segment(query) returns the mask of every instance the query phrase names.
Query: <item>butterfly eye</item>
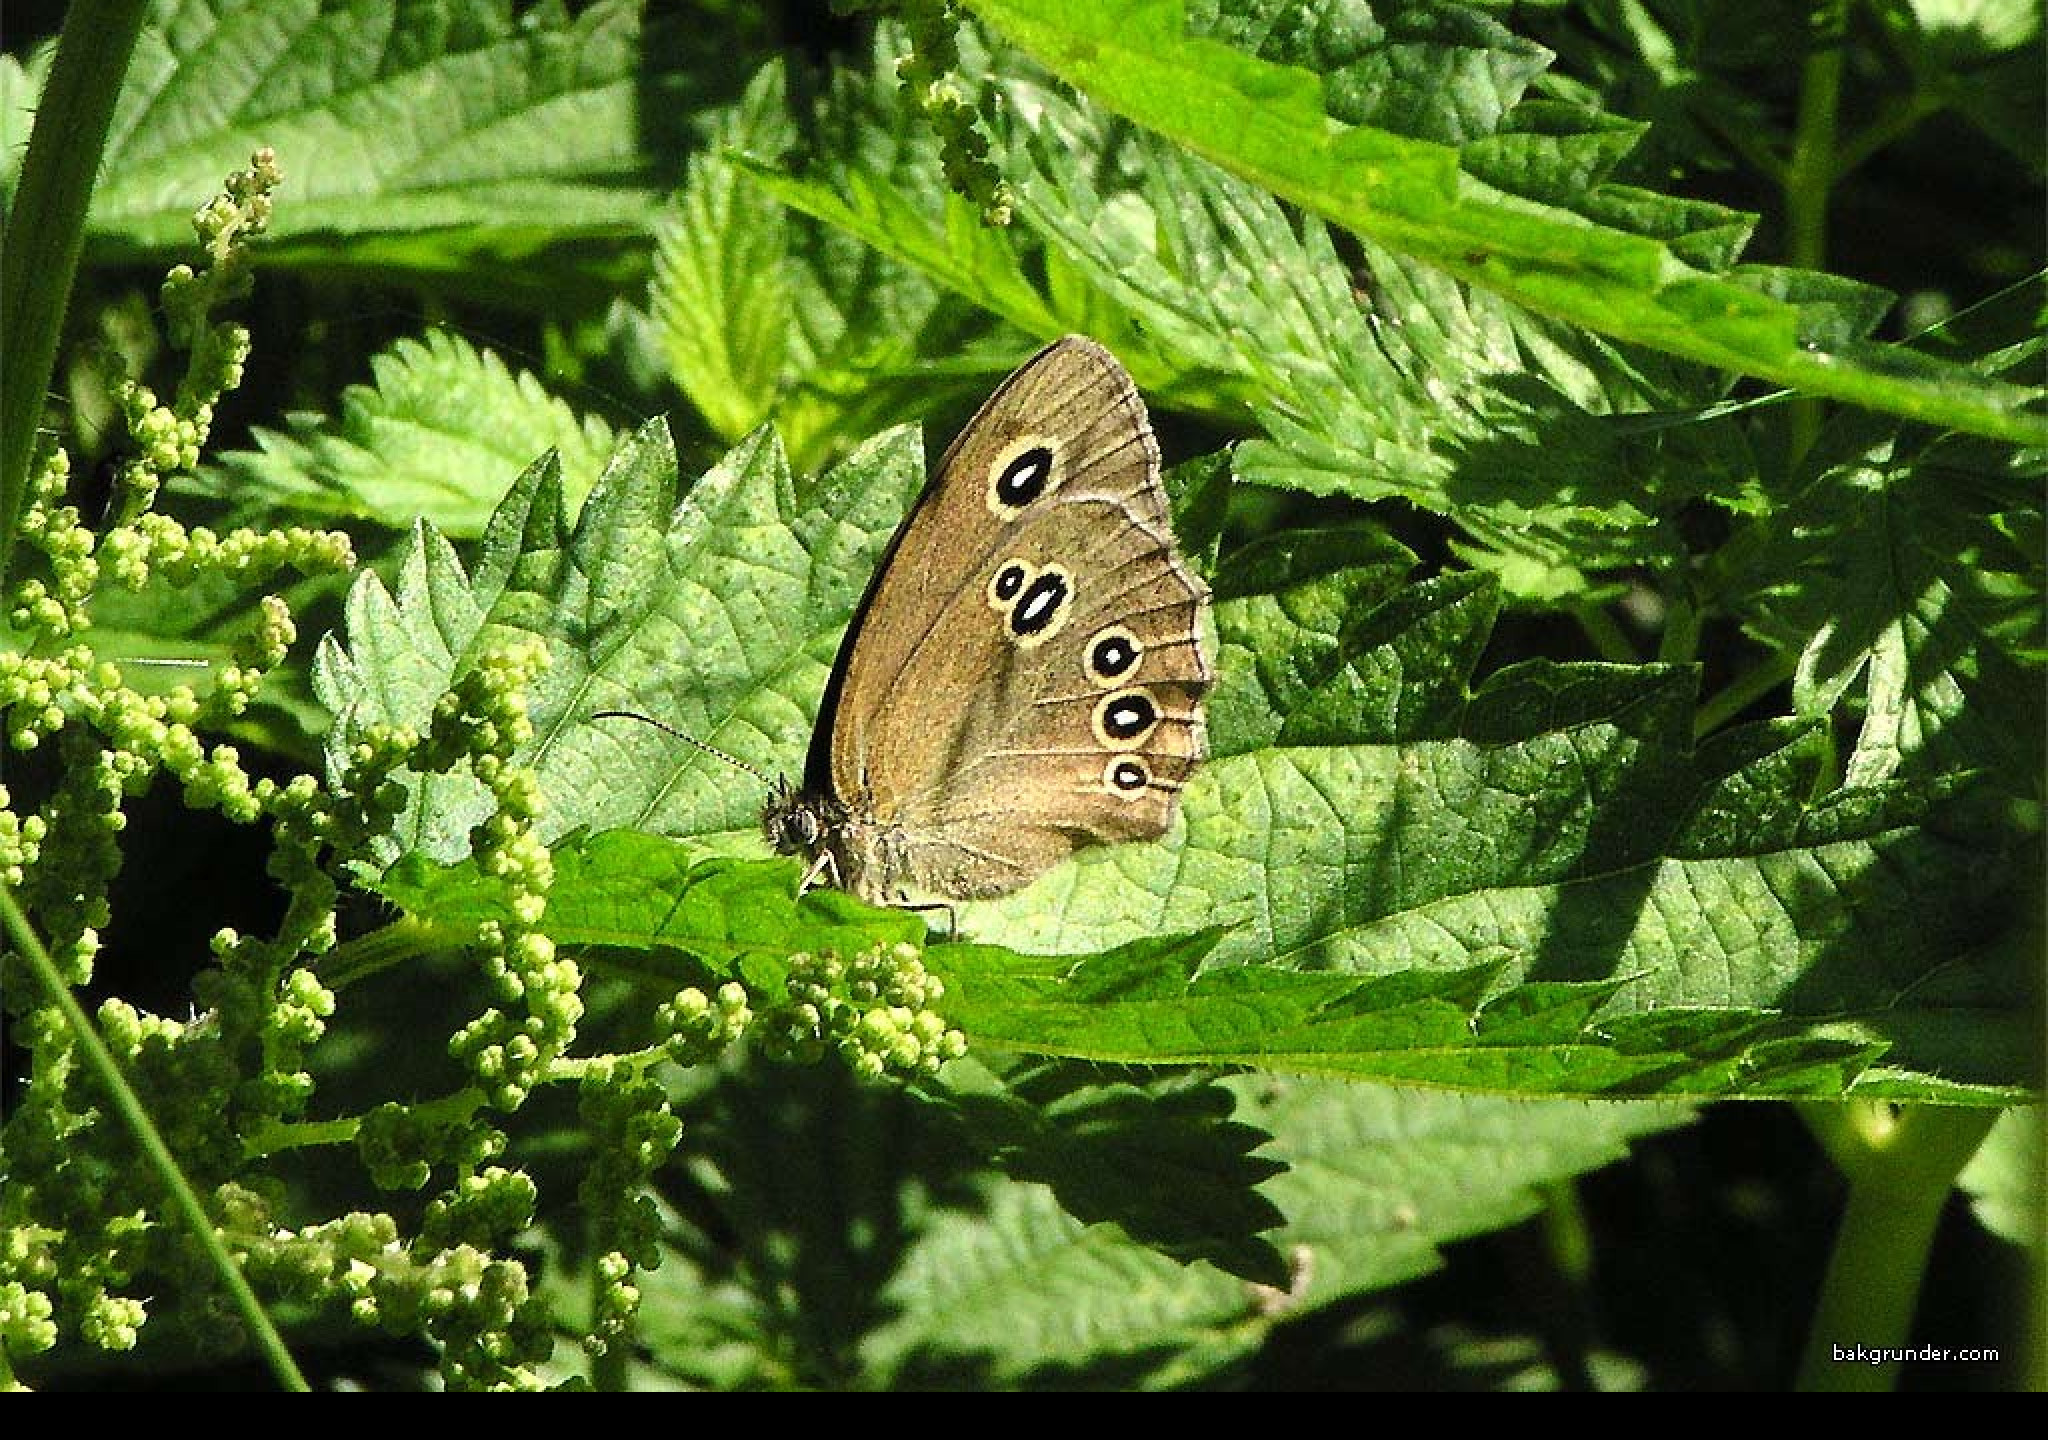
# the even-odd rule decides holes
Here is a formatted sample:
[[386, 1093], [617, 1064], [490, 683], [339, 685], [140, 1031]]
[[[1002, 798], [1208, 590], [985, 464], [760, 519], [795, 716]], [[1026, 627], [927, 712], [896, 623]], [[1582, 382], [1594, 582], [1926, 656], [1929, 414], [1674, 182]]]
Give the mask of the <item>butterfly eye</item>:
[[1135, 636], [1121, 626], [1112, 626], [1098, 632], [1089, 640], [1084, 656], [1084, 674], [1090, 680], [1103, 685], [1131, 673], [1143, 657], [1143, 649]]
[[1008, 519], [1059, 485], [1057, 454], [1050, 444], [1038, 437], [1027, 437], [1000, 454], [990, 468], [988, 499], [990, 508], [999, 518]]
[[1143, 742], [1158, 725], [1160, 717], [1157, 707], [1147, 692], [1141, 689], [1128, 689], [1107, 695], [1097, 706], [1094, 717], [1094, 727], [1098, 740], [1112, 749], [1132, 748]]
[[1124, 798], [1135, 798], [1144, 793], [1150, 782], [1150, 773], [1143, 760], [1130, 756], [1121, 756], [1110, 761], [1104, 769], [1104, 785], [1110, 792]]

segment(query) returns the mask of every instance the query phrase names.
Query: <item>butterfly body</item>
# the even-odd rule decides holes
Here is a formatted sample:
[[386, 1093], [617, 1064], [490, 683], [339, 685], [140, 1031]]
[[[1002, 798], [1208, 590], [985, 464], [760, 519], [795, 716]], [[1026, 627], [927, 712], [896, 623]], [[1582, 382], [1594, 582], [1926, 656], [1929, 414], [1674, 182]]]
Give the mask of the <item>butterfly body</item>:
[[1204, 754], [1202, 698], [1214, 680], [1200, 631], [1208, 592], [1179, 558], [1169, 526], [1156, 444], [1137, 390], [1116, 360], [1095, 342], [1072, 336], [1045, 349], [1001, 385], [954, 442], [890, 545], [845, 637], [827, 689], [801, 787], [780, 786], [763, 813], [764, 834], [778, 850], [807, 855], [817, 877], [872, 900], [895, 904], [914, 892], [956, 899], [991, 897], [1021, 888], [1081, 845], [1158, 837], [1170, 826], [1180, 789]]

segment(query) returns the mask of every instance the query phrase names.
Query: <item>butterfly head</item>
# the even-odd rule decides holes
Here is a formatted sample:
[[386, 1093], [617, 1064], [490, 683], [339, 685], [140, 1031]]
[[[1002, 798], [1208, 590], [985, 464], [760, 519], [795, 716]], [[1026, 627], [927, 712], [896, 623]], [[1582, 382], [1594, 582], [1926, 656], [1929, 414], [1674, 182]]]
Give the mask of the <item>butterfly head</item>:
[[762, 812], [761, 820], [764, 838], [779, 854], [811, 854], [816, 851], [827, 830], [823, 806], [816, 797], [799, 792], [786, 776], [778, 779]]

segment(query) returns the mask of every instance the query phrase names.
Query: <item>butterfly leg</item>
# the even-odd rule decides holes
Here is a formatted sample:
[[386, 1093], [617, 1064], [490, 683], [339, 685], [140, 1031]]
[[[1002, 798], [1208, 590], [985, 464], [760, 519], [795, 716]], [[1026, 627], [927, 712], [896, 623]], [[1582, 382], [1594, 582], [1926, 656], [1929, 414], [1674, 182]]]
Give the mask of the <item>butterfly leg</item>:
[[798, 899], [820, 883], [821, 877], [833, 888], [843, 888], [842, 882], [836, 859], [830, 850], [822, 850], [815, 856], [799, 884], [797, 892]]

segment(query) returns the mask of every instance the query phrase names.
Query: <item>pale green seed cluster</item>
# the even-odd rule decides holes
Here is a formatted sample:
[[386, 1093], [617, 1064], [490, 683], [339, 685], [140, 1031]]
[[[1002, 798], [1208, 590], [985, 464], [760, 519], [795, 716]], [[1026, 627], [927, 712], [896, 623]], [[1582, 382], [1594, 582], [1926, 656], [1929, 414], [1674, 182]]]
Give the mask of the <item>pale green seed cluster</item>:
[[48, 827], [41, 815], [18, 816], [14, 810], [11, 794], [4, 785], [0, 785], [0, 884], [17, 889], [23, 884], [27, 871], [37, 863]]
[[70, 476], [69, 453], [53, 447], [39, 455], [30, 496], [20, 521], [19, 538], [24, 548], [42, 553], [50, 573], [48, 580], [32, 576], [15, 586], [8, 617], [13, 628], [58, 639], [88, 625], [87, 604], [99, 577], [100, 567], [94, 556], [98, 538], [84, 523], [77, 507], [64, 503]]
[[[386, 1213], [353, 1212], [324, 1223], [295, 1229], [275, 1225], [266, 1202], [252, 1190], [230, 1186], [221, 1191], [224, 1228], [253, 1280], [311, 1304], [342, 1302], [356, 1321], [400, 1335], [433, 1334], [443, 1348], [442, 1373], [458, 1388], [528, 1388], [536, 1382], [532, 1369], [552, 1347], [543, 1309], [533, 1296], [524, 1264], [495, 1256], [532, 1223], [534, 1194], [530, 1181], [515, 1172], [496, 1171], [474, 1177], [427, 1225], [440, 1234], [407, 1240]], [[445, 1240], [456, 1231], [472, 1238]]]
[[470, 841], [480, 868], [505, 886], [510, 921], [484, 921], [474, 939], [501, 1005], [524, 1007], [523, 1018], [493, 1006], [456, 1035], [450, 1045], [499, 1109], [516, 1109], [573, 1040], [583, 1012], [580, 966], [557, 952], [552, 940], [539, 929], [554, 876], [552, 856], [535, 829], [542, 798], [537, 774], [510, 757], [533, 739], [525, 692], [549, 663], [545, 644], [533, 637], [485, 652], [438, 703], [415, 764], [440, 771], [464, 763], [489, 790], [495, 803], [493, 812], [471, 830]]
[[623, 1332], [638, 1309], [639, 1291], [630, 1281], [634, 1270], [654, 1268], [661, 1263], [662, 1215], [647, 1192], [655, 1174], [669, 1159], [681, 1138], [681, 1122], [672, 1114], [664, 1088], [621, 1059], [596, 1062], [584, 1075], [579, 1090], [579, 1113], [592, 1150], [578, 1192], [591, 1243], [605, 1250], [598, 1266], [594, 1323], [584, 1343], [591, 1354], [600, 1354]]
[[597, 1282], [590, 1334], [585, 1341], [585, 1349], [592, 1354], [604, 1354], [610, 1345], [626, 1333], [638, 1312], [641, 1299], [640, 1289], [631, 1282], [633, 1267], [624, 1254], [613, 1251], [599, 1256], [595, 1264]]
[[356, 1137], [357, 1150], [374, 1183], [388, 1190], [417, 1190], [427, 1185], [433, 1169], [426, 1157], [432, 1155], [455, 1167], [459, 1174], [477, 1173], [502, 1157], [509, 1142], [504, 1132], [468, 1113], [455, 1116], [439, 1113], [431, 1106], [387, 1103], [375, 1107], [361, 1118]]
[[[187, 802], [244, 824], [270, 818], [280, 840], [270, 868], [289, 896], [286, 920], [267, 942], [222, 930], [212, 947], [221, 965], [200, 974], [191, 1020], [153, 1016], [118, 998], [101, 1003], [96, 1024], [131, 1085], [146, 1098], [156, 1127], [189, 1176], [226, 1175], [245, 1163], [244, 1136], [262, 1124], [301, 1115], [312, 1088], [301, 1054], [322, 1035], [335, 998], [300, 961], [334, 945], [334, 883], [318, 862], [331, 806], [316, 777], [250, 780], [235, 747], [200, 738], [243, 712], [297, 637], [288, 605], [274, 596], [257, 601], [249, 628], [202, 692], [183, 686], [152, 696], [126, 685], [118, 667], [96, 660], [88, 641], [93, 597], [107, 584], [184, 583], [223, 576], [248, 584], [287, 566], [315, 572], [354, 564], [347, 536], [307, 530], [207, 532], [147, 512], [166, 475], [197, 464], [220, 395], [240, 380], [249, 338], [238, 326], [212, 324], [209, 311], [234, 290], [244, 241], [266, 221], [276, 166], [262, 157], [204, 217], [207, 266], [175, 272], [165, 291], [175, 342], [192, 353], [172, 401], [132, 382], [118, 390], [131, 450], [115, 473], [111, 530], [97, 536], [66, 497], [71, 462], [60, 448], [41, 454], [21, 523], [23, 579], [7, 597], [12, 647], [0, 653], [0, 731], [14, 750], [55, 750], [52, 763], [34, 769], [35, 797], [18, 811], [16, 794], [0, 789], [0, 874], [70, 985], [87, 984], [110, 912], [108, 889], [120, 866], [125, 801], [169, 774]], [[11, 1376], [10, 1359], [54, 1344], [60, 1331], [106, 1349], [134, 1346], [148, 1309], [128, 1288], [189, 1266], [188, 1248], [172, 1228], [125, 1206], [136, 1194], [134, 1143], [83, 1076], [71, 1032], [55, 1005], [37, 1004], [10, 956], [6, 981], [10, 1027], [27, 1079], [9, 1098], [6, 1139], [9, 1178], [0, 1195], [0, 1379]]]
[[[143, 1265], [151, 1230], [141, 1212], [116, 1213], [106, 1221], [99, 1247], [81, 1255], [61, 1231], [21, 1221], [13, 1200], [0, 1207], [0, 1339], [0, 1359], [30, 1355], [54, 1348], [66, 1326], [74, 1325], [81, 1339], [106, 1351], [133, 1349], [148, 1313], [145, 1300], [120, 1292], [132, 1283]], [[59, 1314], [72, 1317], [65, 1326], [58, 1325]], [[32, 1139], [31, 1148], [50, 1137]], [[10, 1165], [23, 1163], [10, 1154]]]
[[802, 1060], [814, 1059], [835, 1049], [857, 1073], [873, 1078], [892, 1073], [910, 1077], [933, 1074], [947, 1061], [966, 1053], [965, 1037], [930, 1008], [945, 994], [942, 982], [929, 974], [916, 947], [901, 943], [879, 944], [848, 962], [831, 952], [793, 955], [789, 960], [788, 1003], [763, 1015], [760, 1030], [768, 1050]]
[[58, 1328], [53, 1318], [55, 1308], [46, 1292], [30, 1289], [19, 1280], [0, 1282], [0, 1349], [9, 1355], [20, 1356], [37, 1354], [54, 1347], [58, 1337]]
[[344, 572], [354, 566], [352, 544], [345, 532], [317, 530], [295, 526], [260, 531], [244, 527], [219, 535], [204, 525], [188, 528], [172, 518], [151, 511], [108, 533], [99, 545], [100, 556], [110, 578], [130, 590], [140, 590], [155, 575], [174, 585], [185, 585], [204, 575], [217, 575], [252, 584], [288, 567], [307, 574]]
[[902, 7], [902, 18], [910, 34], [913, 50], [898, 62], [897, 73], [905, 96], [920, 109], [940, 140], [942, 169], [949, 188], [980, 207], [984, 225], [998, 227], [1010, 224], [1015, 198], [998, 168], [988, 159], [989, 143], [983, 131], [981, 110], [962, 95], [955, 78], [960, 62], [956, 33], [961, 20], [953, 0], [913, 0]]
[[729, 981], [719, 987], [714, 997], [695, 987], [686, 988], [656, 1009], [656, 1024], [663, 1036], [669, 1056], [682, 1065], [696, 1065], [713, 1059], [742, 1036], [754, 1019], [747, 990], [739, 982]]

